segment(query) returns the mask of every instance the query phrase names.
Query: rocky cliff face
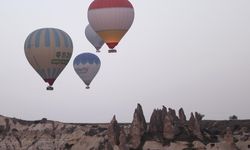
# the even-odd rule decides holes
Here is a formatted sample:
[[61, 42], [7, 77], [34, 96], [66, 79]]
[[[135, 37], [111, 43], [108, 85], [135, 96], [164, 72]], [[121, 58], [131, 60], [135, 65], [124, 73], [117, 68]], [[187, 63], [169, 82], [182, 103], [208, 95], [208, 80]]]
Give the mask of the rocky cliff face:
[[143, 150], [215, 150], [250, 150], [250, 120], [239, 120], [217, 121], [202, 120], [203, 115], [197, 113], [191, 113], [189, 121], [187, 120], [183, 109], [178, 110], [180, 116], [177, 116], [175, 110], [170, 108], [168, 110], [164, 105], [162, 109], [155, 109], [150, 118], [150, 122], [147, 124], [144, 117], [142, 108], [139, 103], [135, 110], [132, 123], [118, 123], [115, 116], [112, 119], [110, 123], [104, 124], [74, 124], [51, 121], [44, 119], [36, 121], [28, 121], [0, 116], [0, 150], [136, 150], [134, 149]]

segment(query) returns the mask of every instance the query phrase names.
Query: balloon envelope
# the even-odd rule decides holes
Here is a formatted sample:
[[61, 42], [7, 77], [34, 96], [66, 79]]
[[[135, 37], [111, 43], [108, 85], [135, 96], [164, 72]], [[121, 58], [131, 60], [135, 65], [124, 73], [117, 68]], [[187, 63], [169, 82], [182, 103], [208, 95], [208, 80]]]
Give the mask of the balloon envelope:
[[96, 48], [97, 52], [101, 52], [98, 50], [103, 46], [104, 42], [100, 36], [96, 33], [90, 25], [86, 25], [88, 26], [85, 28], [85, 35], [89, 42]]
[[75, 71], [82, 80], [87, 86], [86, 88], [88, 89], [90, 84], [96, 75], [100, 68], [101, 62], [99, 58], [95, 55], [91, 53], [82, 53], [75, 57], [73, 64], [74, 69]]
[[[49, 85], [52, 86], [54, 82], [65, 67], [68, 63], [71, 57], [73, 50], [73, 46], [72, 41], [69, 35], [65, 32], [59, 29], [53, 28], [44, 28], [36, 30], [34, 32], [30, 33], [25, 42], [24, 46], [25, 54], [27, 59], [30, 64], [39, 75], [41, 76], [44, 81], [49, 83]], [[53, 89], [51, 86], [49, 89], [51, 88]]]
[[90, 5], [88, 11], [88, 17], [89, 23], [91, 26], [96, 32], [105, 42], [108, 46], [108, 47], [112, 49], [116, 46], [132, 25], [134, 18], [134, 9], [131, 3], [127, 0], [94, 0]]

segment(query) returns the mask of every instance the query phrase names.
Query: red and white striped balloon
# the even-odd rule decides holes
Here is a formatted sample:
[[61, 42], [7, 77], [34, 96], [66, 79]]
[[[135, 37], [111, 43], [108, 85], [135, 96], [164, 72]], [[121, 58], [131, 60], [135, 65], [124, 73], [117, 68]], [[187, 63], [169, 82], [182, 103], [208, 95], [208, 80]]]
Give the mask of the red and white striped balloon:
[[117, 45], [132, 25], [134, 18], [134, 9], [131, 3], [127, 0], [94, 0], [90, 5], [88, 11], [88, 17], [89, 23], [91, 26], [96, 32], [105, 42], [111, 50], [108, 51], [110, 52], [117, 52], [113, 48]]

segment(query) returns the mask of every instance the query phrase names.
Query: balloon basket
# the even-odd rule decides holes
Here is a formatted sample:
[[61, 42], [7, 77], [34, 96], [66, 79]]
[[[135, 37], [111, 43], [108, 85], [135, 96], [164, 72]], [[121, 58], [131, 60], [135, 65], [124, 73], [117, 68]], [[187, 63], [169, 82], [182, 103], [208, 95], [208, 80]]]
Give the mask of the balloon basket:
[[53, 89], [53, 87], [52, 86], [48, 86], [46, 89], [49, 91], [52, 91]]
[[118, 51], [114, 49], [111, 49], [107, 51], [110, 53], [116, 53]]
[[86, 89], [90, 89], [89, 85], [88, 87], [87, 85]]
[[102, 52], [100, 50], [96, 50], [97, 54], [98, 53]]

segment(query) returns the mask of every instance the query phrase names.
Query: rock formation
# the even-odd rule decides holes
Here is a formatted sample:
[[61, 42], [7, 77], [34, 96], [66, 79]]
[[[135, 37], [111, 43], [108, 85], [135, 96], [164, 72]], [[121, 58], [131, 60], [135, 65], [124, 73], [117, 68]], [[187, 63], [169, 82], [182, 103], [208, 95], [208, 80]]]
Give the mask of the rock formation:
[[195, 112], [195, 117], [198, 122], [200, 122], [204, 116], [204, 115], [201, 114], [197, 112]]
[[206, 150], [206, 145], [203, 143], [199, 141], [194, 141], [192, 142], [193, 148], [195, 150]]
[[133, 149], [137, 149], [141, 146], [142, 138], [145, 133], [147, 129], [147, 125], [145, 120], [142, 108], [140, 104], [138, 104], [136, 109], [135, 110], [133, 117], [133, 119], [130, 130], [130, 135], [131, 139], [130, 137], [131, 148]]
[[[250, 120], [224, 120], [222, 121], [202, 120], [204, 115], [197, 113], [191, 113], [190, 119], [186, 121], [183, 108], [179, 110], [179, 117], [177, 117], [174, 110], [172, 109], [167, 110], [165, 106], [161, 109], [155, 109], [151, 115], [148, 131], [147, 126], [143, 113], [142, 108], [139, 104], [135, 110], [132, 123], [118, 123], [114, 115], [114, 117], [110, 123], [90, 124], [82, 124], [64, 123], [48, 120], [45, 118], [35, 121], [28, 121], [0, 116], [0, 150], [31, 150], [35, 149], [50, 150], [105, 150], [168, 150], [189, 150], [193, 149], [200, 150], [213, 150], [217, 149], [222, 150], [245, 150], [250, 149]], [[162, 126], [159, 130], [157, 125]]]
[[122, 126], [120, 133], [119, 142], [120, 140], [119, 149], [122, 150], [129, 150], [129, 147], [127, 143], [127, 137], [123, 127]]
[[[164, 120], [163, 115], [163, 110], [159, 109], [154, 109], [154, 110], [151, 116], [149, 126], [148, 132], [152, 135], [161, 136], [162, 132], [163, 134], [163, 124]], [[158, 135], [159, 133], [160, 135]]]
[[36, 121], [25, 121], [13, 118], [7, 118], [0, 115], [0, 124], [3, 130], [0, 134], [0, 150], [23, 150], [44, 149], [48, 150], [53, 149], [72, 149], [72, 150], [81, 148], [86, 149], [96, 149], [100, 148], [104, 139], [104, 135], [106, 135], [107, 128], [102, 125], [81, 125], [69, 124], [51, 121], [44, 120], [44, 119]]
[[201, 118], [196, 119], [198, 118], [194, 117], [193, 113], [191, 113], [191, 114], [188, 125], [189, 129], [193, 135], [197, 138], [202, 140], [203, 138], [201, 131], [200, 122], [201, 121], [197, 120]]
[[174, 121], [174, 123], [177, 122], [178, 122], [179, 118], [177, 117], [176, 112], [174, 109], [171, 108], [170, 107], [168, 112], [169, 116], [173, 123]]
[[233, 150], [237, 150], [238, 149], [235, 144], [233, 138], [232, 132], [230, 128], [228, 126], [226, 129], [226, 132], [224, 136], [224, 140], [220, 145], [220, 147], [224, 148], [222, 149]]
[[166, 114], [167, 115], [168, 114], [167, 109], [163, 104], [162, 111], [162, 124], [164, 122]]
[[120, 133], [121, 130], [119, 125], [116, 119], [115, 115], [114, 114], [113, 118], [108, 127], [108, 134], [107, 132], [108, 136], [108, 139], [110, 143], [112, 146], [117, 145], [119, 145], [119, 141]]
[[173, 123], [170, 117], [168, 116], [170, 115], [166, 115], [165, 117], [163, 131], [163, 135], [165, 139], [170, 140], [174, 139], [175, 134], [174, 127]]
[[228, 127], [226, 128], [226, 132], [224, 136], [224, 141], [229, 144], [232, 144], [233, 142], [233, 137], [231, 129]]
[[180, 107], [179, 112], [179, 119], [181, 124], [184, 125], [186, 121], [186, 116], [182, 107], [181, 109]]

